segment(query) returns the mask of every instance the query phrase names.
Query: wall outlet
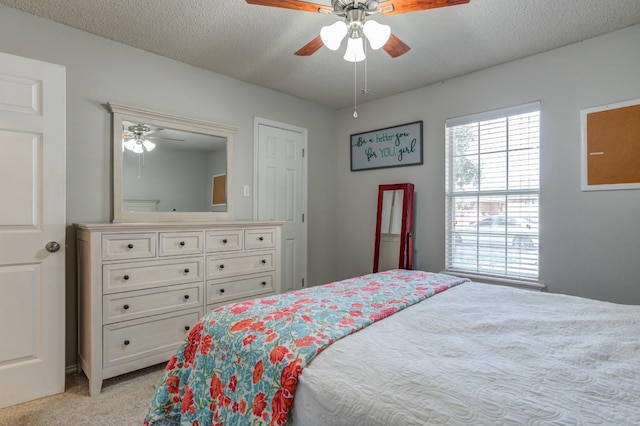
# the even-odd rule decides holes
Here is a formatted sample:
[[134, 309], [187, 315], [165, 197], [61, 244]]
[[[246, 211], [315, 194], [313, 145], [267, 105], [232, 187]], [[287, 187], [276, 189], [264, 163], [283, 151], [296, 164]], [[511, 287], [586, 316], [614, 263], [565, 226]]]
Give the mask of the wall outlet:
[[250, 186], [248, 185], [244, 185], [243, 194], [245, 197], [249, 197], [250, 195]]

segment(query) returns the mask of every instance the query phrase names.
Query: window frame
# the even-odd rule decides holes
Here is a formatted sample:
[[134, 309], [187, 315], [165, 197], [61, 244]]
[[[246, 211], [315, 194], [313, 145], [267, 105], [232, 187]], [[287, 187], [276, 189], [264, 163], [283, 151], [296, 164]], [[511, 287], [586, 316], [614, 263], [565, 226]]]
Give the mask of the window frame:
[[[446, 144], [445, 165], [445, 272], [491, 280], [518, 283], [539, 283], [540, 277], [539, 211], [540, 201], [540, 151], [541, 129], [541, 104], [539, 100], [525, 104], [449, 119], [445, 123], [445, 140]], [[482, 179], [479, 171], [475, 190], [456, 188], [456, 171], [454, 162], [457, 155], [454, 146], [455, 139], [451, 135], [453, 128], [470, 124], [477, 124], [479, 129], [484, 124], [494, 120], [505, 120], [505, 148], [503, 154], [505, 155], [504, 189], [483, 190]], [[519, 217], [517, 213], [510, 215], [508, 208], [511, 197], [527, 198], [535, 202], [535, 214], [528, 218], [536, 221], [528, 222], [523, 232], [531, 239], [535, 238], [537, 244], [525, 247], [530, 256], [521, 256], [520, 261], [509, 263], [514, 249], [509, 244], [510, 239], [515, 244], [515, 238], [520, 230], [510, 231], [509, 226], [505, 225], [504, 235], [498, 231], [497, 236], [504, 236], [504, 241], [490, 240], [489, 245], [494, 241], [499, 241], [496, 251], [503, 250], [504, 270], [497, 272], [481, 268], [480, 264], [490, 256], [481, 254], [481, 248], [487, 246], [480, 242], [486, 234], [480, 231], [478, 224], [483, 218], [480, 205], [483, 197], [504, 197], [505, 213], [506, 220]], [[514, 139], [507, 133], [510, 127], [509, 118], [537, 112], [537, 134], [535, 138], [536, 143], [529, 142], [525, 148], [534, 154], [537, 161], [528, 159], [525, 176], [531, 176], [530, 171], [537, 174], [534, 180], [537, 185], [512, 189], [508, 186], [513, 178], [509, 173], [510, 163], [516, 161], [508, 155], [518, 150], [509, 148], [509, 142]], [[463, 240], [457, 240], [455, 202], [463, 197], [476, 200], [475, 217], [471, 216], [471, 224], [475, 223], [475, 232], [473, 228], [465, 234], [475, 237], [475, 247], [460, 249]], [[476, 167], [482, 171], [481, 159], [483, 138], [476, 134], [478, 161]], [[466, 256], [476, 255], [474, 267], [462, 265]], [[528, 266], [522, 273], [525, 262], [533, 263], [536, 267]], [[458, 255], [453, 250], [459, 250], [464, 254]], [[536, 130], [535, 124], [526, 128]], [[490, 257], [501, 258], [493, 253]], [[524, 247], [519, 246], [521, 254]], [[515, 274], [513, 270], [521, 270]]]

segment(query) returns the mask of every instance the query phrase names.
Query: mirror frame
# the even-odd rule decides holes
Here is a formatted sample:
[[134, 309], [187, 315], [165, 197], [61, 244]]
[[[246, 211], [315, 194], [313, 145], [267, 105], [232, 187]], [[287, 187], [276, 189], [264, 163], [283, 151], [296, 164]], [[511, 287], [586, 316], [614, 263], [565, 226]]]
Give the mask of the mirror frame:
[[[232, 176], [233, 142], [237, 128], [232, 126], [139, 108], [112, 103], [108, 103], [107, 107], [112, 114], [112, 118], [113, 204], [113, 223], [140, 222], [165, 222], [208, 221], [233, 218]], [[123, 160], [122, 143], [123, 121], [130, 121], [150, 124], [172, 129], [226, 138], [227, 142], [226, 151], [226, 168], [227, 210], [223, 212], [137, 212], [124, 211], [123, 186]]]
[[398, 258], [398, 269], [412, 269], [413, 249], [413, 236], [412, 232], [413, 226], [414, 194], [414, 185], [410, 183], [402, 183], [400, 184], [389, 184], [379, 185], [378, 194], [377, 219], [375, 237], [374, 262], [373, 273], [378, 272], [379, 264], [382, 216], [383, 200], [385, 191], [403, 191], [402, 220], [400, 232], [400, 244]]

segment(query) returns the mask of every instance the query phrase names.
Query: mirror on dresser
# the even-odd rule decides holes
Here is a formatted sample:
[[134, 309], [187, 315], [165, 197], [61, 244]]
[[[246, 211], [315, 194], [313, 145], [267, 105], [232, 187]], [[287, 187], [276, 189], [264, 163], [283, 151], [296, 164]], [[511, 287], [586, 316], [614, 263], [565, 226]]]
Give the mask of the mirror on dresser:
[[113, 164], [113, 223], [136, 222], [164, 222], [207, 221], [233, 218], [233, 198], [231, 190], [233, 141], [236, 127], [133, 107], [110, 103], [108, 107], [112, 114]]

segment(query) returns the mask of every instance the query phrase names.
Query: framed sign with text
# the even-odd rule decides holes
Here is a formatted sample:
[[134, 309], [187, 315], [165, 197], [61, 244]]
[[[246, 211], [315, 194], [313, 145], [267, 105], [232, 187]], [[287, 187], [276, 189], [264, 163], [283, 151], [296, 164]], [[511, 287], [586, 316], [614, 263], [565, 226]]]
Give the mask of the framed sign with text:
[[350, 140], [351, 150], [351, 171], [356, 171], [383, 168], [417, 165], [423, 164], [423, 121], [414, 122], [351, 135]]

